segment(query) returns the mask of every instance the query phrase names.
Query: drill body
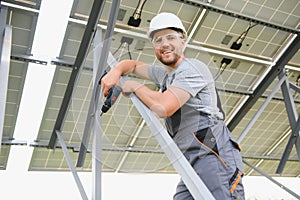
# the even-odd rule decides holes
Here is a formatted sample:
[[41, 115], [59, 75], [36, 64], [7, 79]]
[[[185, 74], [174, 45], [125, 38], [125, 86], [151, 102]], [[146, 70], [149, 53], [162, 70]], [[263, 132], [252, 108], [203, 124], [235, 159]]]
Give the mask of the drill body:
[[116, 85], [114, 86], [113, 87], [109, 89], [108, 94], [101, 109], [101, 116], [104, 113], [106, 113], [116, 101], [121, 92], [122, 92], [122, 88], [120, 86]]

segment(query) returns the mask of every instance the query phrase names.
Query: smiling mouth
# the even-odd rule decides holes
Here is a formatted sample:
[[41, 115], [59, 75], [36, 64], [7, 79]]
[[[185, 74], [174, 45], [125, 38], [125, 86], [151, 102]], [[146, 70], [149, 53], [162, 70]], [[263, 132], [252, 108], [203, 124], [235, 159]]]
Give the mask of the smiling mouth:
[[173, 52], [171, 51], [163, 51], [162, 54], [163, 55], [171, 54]]

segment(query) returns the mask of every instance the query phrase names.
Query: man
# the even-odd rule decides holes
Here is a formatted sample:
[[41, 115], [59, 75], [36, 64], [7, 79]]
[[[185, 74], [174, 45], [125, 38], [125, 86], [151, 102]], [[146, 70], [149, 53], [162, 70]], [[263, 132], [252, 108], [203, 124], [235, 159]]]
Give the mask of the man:
[[[165, 119], [167, 129], [170, 135], [183, 153], [212, 194], [217, 200], [234, 199], [244, 199], [244, 192], [241, 180], [243, 173], [243, 166], [238, 145], [233, 139], [230, 132], [224, 124], [223, 119], [223, 115], [217, 105], [218, 101], [213, 78], [207, 66], [203, 63], [195, 59], [185, 58], [183, 52], [185, 48], [187, 35], [186, 31], [181, 21], [176, 15], [169, 13], [160, 13], [151, 20], [148, 35], [153, 45], [156, 57], [165, 66], [151, 66], [139, 61], [127, 60], [122, 61], [109, 72], [101, 81], [103, 94], [106, 96], [110, 88], [119, 82], [120, 76], [127, 74], [132, 73], [142, 78], [151, 80], [161, 88], [161, 92], [151, 90], [139, 82], [132, 80], [127, 80], [122, 86], [123, 93], [133, 93], [158, 116]], [[178, 185], [174, 199], [177, 200], [192, 200], [193, 198], [182, 180]]]

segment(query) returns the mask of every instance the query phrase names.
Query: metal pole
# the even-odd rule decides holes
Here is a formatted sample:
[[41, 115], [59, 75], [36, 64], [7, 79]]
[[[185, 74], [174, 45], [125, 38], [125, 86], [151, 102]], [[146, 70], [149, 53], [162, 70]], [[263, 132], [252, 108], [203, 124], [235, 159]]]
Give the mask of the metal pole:
[[281, 188], [286, 191], [290, 194], [297, 198], [298, 199], [300, 199], [300, 196], [280, 183], [274, 179], [268, 174], [264, 172], [247, 161], [245, 160], [242, 161], [251, 168], [258, 172], [258, 173], [262, 175], [277, 185]]
[[[91, 100], [88, 114], [85, 126], [83, 138], [81, 145], [78, 159], [79, 163], [76, 165], [80, 164], [83, 166], [87, 151], [87, 146], [89, 143], [90, 136], [92, 125], [94, 128], [94, 133], [92, 153], [92, 166], [93, 182], [93, 186], [92, 199], [95, 200], [101, 199], [102, 185], [101, 187], [102, 179], [102, 165], [101, 161], [102, 149], [102, 119], [100, 116], [99, 112], [97, 112], [99, 107], [98, 103], [96, 104], [94, 100]], [[102, 36], [102, 32], [101, 28], [97, 28], [97, 31], [94, 40], [94, 58], [93, 69], [94, 89], [100, 90], [99, 84], [96, 82], [97, 78], [96, 73], [99, 67], [104, 68], [104, 65], [98, 65], [100, 56], [102, 51], [101, 40]], [[95, 94], [99, 94], [99, 97], [95, 96], [94, 98], [98, 98], [97, 103], [102, 97], [101, 91], [95, 91]]]
[[267, 99], [265, 101], [261, 106], [245, 128], [243, 132], [242, 132], [237, 140], [238, 143], [240, 143], [250, 130], [255, 123], [256, 121], [262, 113], [263, 111], [272, 99], [277, 91], [279, 90], [283, 82], [286, 81], [287, 78], [286, 77], [282, 77], [273, 89], [270, 95], [268, 95]]
[[[6, 100], [7, 96], [8, 84], [9, 75], [10, 59], [11, 52], [12, 38], [12, 27], [8, 25], [5, 29], [4, 34], [3, 45], [0, 45], [0, 49], [2, 49], [2, 54], [0, 54], [0, 141], [2, 141], [3, 131], [5, 116]], [[1, 143], [0, 145], [0, 154], [1, 152]]]
[[[276, 171], [276, 173], [277, 173], [281, 174], [283, 170], [289, 156], [292, 150], [293, 146], [297, 141], [299, 142], [298, 137], [299, 139], [299, 129], [297, 129], [297, 124], [298, 116], [296, 106], [294, 102], [294, 99], [291, 93], [290, 89], [290, 85], [288, 81], [286, 83], [281, 86], [282, 92], [284, 99], [285, 104], [290, 125], [292, 132], [285, 149], [280, 162]], [[279, 75], [279, 77], [286, 77], [286, 73], [284, 69]], [[299, 152], [299, 146], [297, 143], [296, 148], [298, 156], [299, 157], [300, 157]]]
[[[106, 31], [103, 44], [103, 48], [101, 50], [101, 54], [95, 79], [93, 92], [91, 101], [95, 101], [94, 104], [95, 111], [94, 122], [94, 136], [93, 147], [94, 145], [93, 152], [93, 175], [94, 182], [93, 191], [93, 195], [92, 200], [101, 200], [101, 178], [102, 168], [101, 159], [102, 137], [102, 123], [99, 111], [100, 111], [99, 100], [101, 97], [101, 88], [98, 83], [106, 65], [108, 59], [109, 51], [111, 40], [116, 22], [119, 8], [120, 4], [120, 0], [113, 1], [107, 26], [111, 28]], [[88, 136], [91, 133], [87, 132]], [[85, 153], [86, 155], [86, 150]]]
[[76, 183], [80, 193], [83, 200], [88, 200], [88, 198], [86, 194], [82, 184], [75, 168], [70, 155], [67, 149], [67, 147], [62, 136], [61, 132], [57, 130], [56, 129], [56, 134], [58, 139], [59, 139], [62, 149], [67, 161], [69, 167], [73, 175], [74, 179]]

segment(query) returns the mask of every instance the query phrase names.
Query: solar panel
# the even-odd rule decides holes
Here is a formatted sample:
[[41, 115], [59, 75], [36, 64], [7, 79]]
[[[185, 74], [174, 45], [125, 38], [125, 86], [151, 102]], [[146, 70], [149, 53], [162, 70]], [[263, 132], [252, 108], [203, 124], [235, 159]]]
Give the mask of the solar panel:
[[[252, 95], [257, 86], [272, 66], [272, 62], [279, 56], [292, 36], [291, 30], [297, 29], [299, 25], [300, 2], [296, 0], [284, 1], [277, 0], [253, 1], [247, 0], [242, 2], [237, 0], [213, 1], [211, 5], [200, 6], [189, 1], [177, 1], [171, 0], [146, 2], [143, 10], [141, 25], [137, 27], [131, 27], [127, 25], [128, 20], [135, 10], [137, 1], [123, 0], [120, 6], [120, 10], [111, 44], [110, 51], [118, 61], [131, 58], [151, 64], [158, 64], [153, 52], [150, 42], [146, 39], [146, 30], [152, 17], [161, 12], [171, 12], [177, 14], [183, 21], [184, 25], [192, 37], [185, 52], [187, 57], [197, 58], [207, 64], [212, 73], [216, 78], [217, 86], [226, 115], [225, 122], [229, 122], [246, 99]], [[155, 139], [130, 101], [122, 96], [108, 113], [104, 114], [102, 119], [103, 141], [103, 151], [102, 156], [104, 172], [176, 173], [171, 163], [164, 155]], [[289, 122], [282, 93], [278, 91], [241, 143], [243, 158], [267, 172], [274, 175], [290, 136]], [[59, 146], [54, 150], [46, 148], [51, 136], [72, 70], [72, 65], [65, 66], [57, 65], [37, 139], [32, 144], [34, 150], [29, 169], [34, 170], [69, 170], [64, 155]], [[93, 81], [93, 48], [90, 48], [67, 111], [62, 130], [62, 134], [66, 142], [73, 161], [76, 163], [87, 116], [89, 103], [96, 97], [92, 97]], [[74, 1], [60, 55], [58, 59], [72, 64], [75, 61], [91, 10], [93, 1]], [[31, 48], [37, 13], [16, 8], [9, 8], [7, 20], [13, 27], [14, 33], [12, 50], [13, 54], [27, 55]], [[27, 62], [12, 60], [11, 65], [9, 88], [5, 121], [5, 134], [3, 140], [13, 138], [13, 132], [27, 68]], [[238, 138], [278, 82], [276, 78], [253, 106], [244, 116], [232, 133], [234, 137]], [[290, 82], [299, 86], [299, 76], [300, 58], [298, 50], [288, 63], [287, 77]], [[281, 176], [296, 176], [300, 175], [299, 162], [294, 147]], [[112, 2], [107, 0], [99, 22], [103, 36], [109, 27], [106, 27]], [[84, 166], [77, 170], [90, 171], [92, 166], [91, 141], [88, 142], [88, 151]], [[5, 169], [9, 152], [9, 145], [2, 145], [0, 164], [1, 168]], [[239, 51], [230, 48], [233, 43], [250, 27]], [[21, 6], [39, 9], [40, 1], [22, 1]], [[217, 79], [221, 63], [224, 58], [233, 59]], [[292, 92], [299, 114], [299, 94]], [[246, 20], [228, 13], [237, 13], [248, 16], [252, 21]], [[129, 46], [121, 43], [125, 36], [133, 40]], [[259, 175], [245, 165], [247, 175]], [[151, 82], [143, 82], [153, 89], [158, 89]], [[5, 1], [13, 4], [19, 1]], [[201, 18], [199, 25], [196, 19]]]

